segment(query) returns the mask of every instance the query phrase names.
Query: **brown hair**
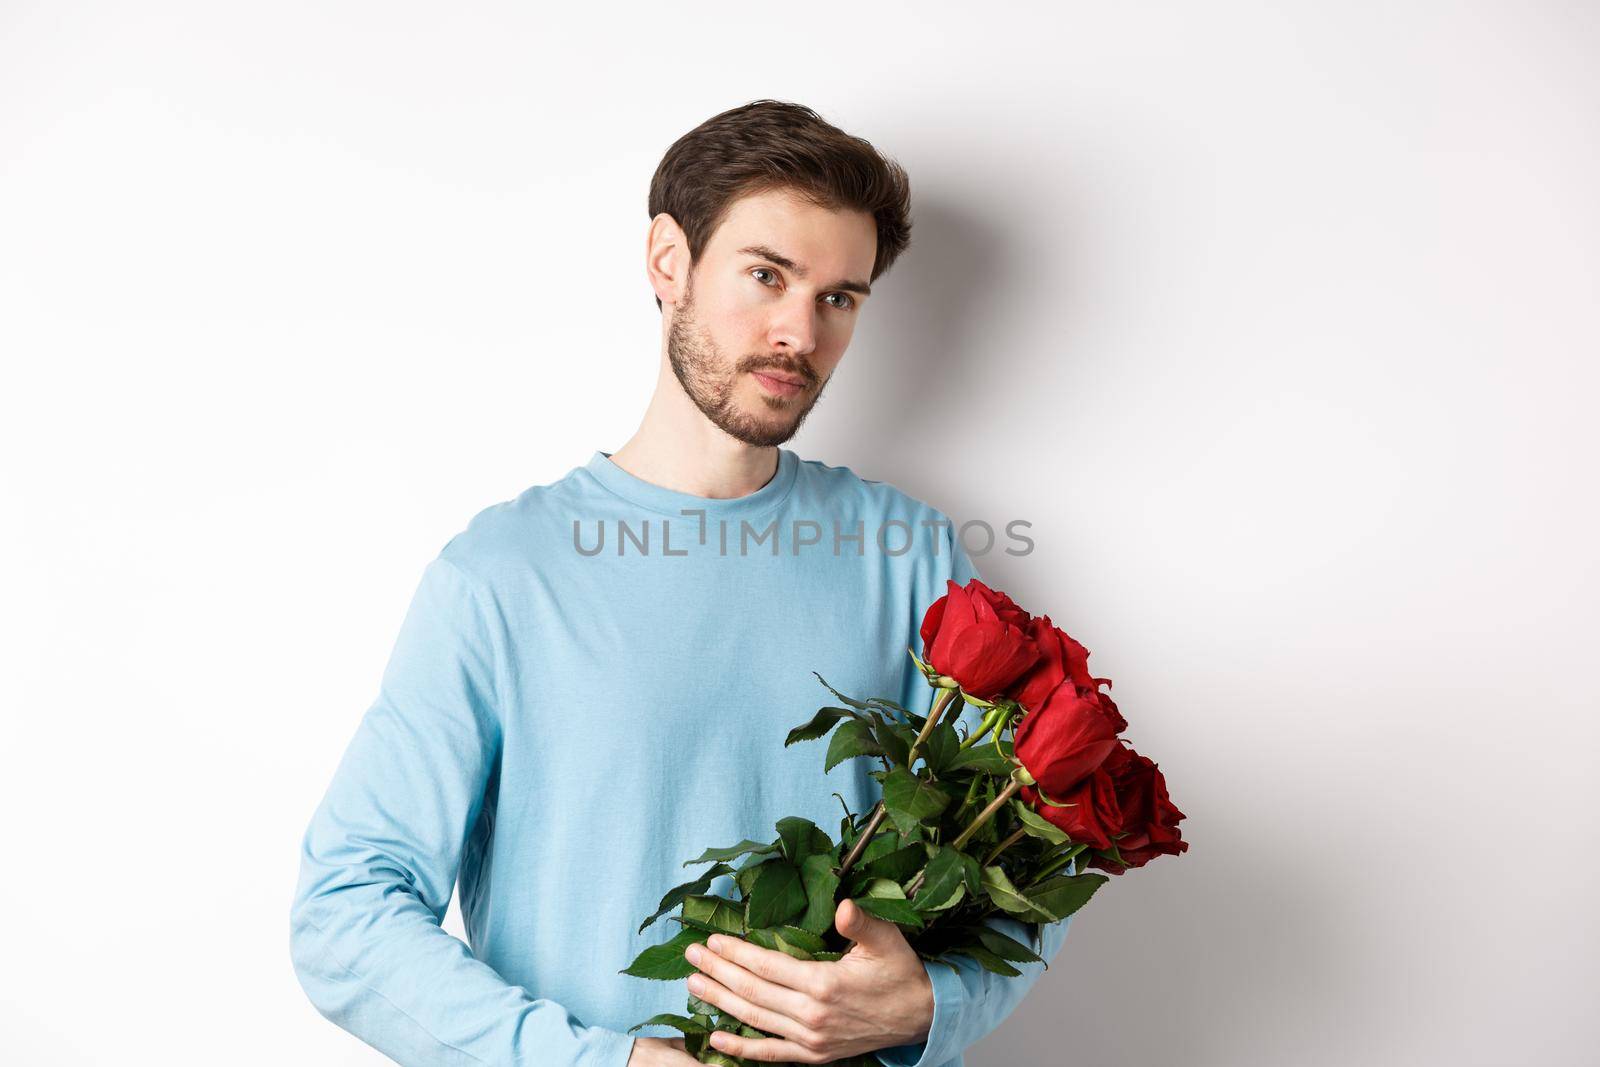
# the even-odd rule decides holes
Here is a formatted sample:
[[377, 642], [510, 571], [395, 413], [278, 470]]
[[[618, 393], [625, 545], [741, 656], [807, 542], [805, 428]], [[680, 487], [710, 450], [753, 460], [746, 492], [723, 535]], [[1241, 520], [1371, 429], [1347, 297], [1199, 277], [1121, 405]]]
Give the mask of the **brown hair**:
[[873, 216], [877, 229], [877, 249], [870, 282], [888, 270], [910, 241], [909, 182], [904, 169], [861, 138], [843, 132], [803, 105], [770, 99], [759, 99], [717, 114], [678, 139], [665, 153], [651, 181], [648, 202], [650, 218], [664, 212], [671, 215], [686, 235], [692, 267], [737, 198], [781, 187], [830, 210], [860, 210]]

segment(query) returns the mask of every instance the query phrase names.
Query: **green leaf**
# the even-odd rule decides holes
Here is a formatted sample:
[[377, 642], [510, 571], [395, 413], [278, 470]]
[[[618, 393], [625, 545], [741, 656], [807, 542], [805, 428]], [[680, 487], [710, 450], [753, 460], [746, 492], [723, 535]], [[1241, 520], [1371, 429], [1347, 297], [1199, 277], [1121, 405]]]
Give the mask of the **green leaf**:
[[981, 869], [978, 860], [970, 854], [964, 852], [960, 854], [963, 868], [964, 880], [968, 893], [976, 899], [981, 891], [982, 885]]
[[645, 1026], [656, 1025], [668, 1026], [676, 1029], [685, 1034], [698, 1033], [707, 1033], [710, 1028], [692, 1019], [684, 1016], [668, 1013], [660, 1013], [645, 1021], [629, 1028], [626, 1032], [631, 1033]]
[[1108, 876], [1095, 872], [1075, 875], [1049, 878], [1026, 891], [1025, 897], [1036, 909], [1048, 916], [1051, 921], [1059, 921], [1073, 914], [1088, 901], [1099, 887], [1109, 880]]
[[1009, 977], [1019, 976], [1022, 972], [988, 949], [980, 946], [968, 945], [961, 950], [969, 955], [985, 969], [997, 974]]
[[852, 720], [841, 725], [833, 734], [825, 761], [825, 774], [845, 759], [861, 756], [883, 755], [882, 749], [873, 735], [871, 726], [866, 721]]
[[753, 857], [737, 870], [734, 876], [735, 883], [744, 898], [748, 899], [751, 889], [760, 869], [765, 863], [773, 862], [773, 857]]
[[892, 813], [897, 810], [905, 813], [918, 822], [926, 821], [945, 809], [952, 799], [939, 785], [900, 767], [896, 767], [885, 777], [883, 785], [883, 801]]
[[1069, 835], [1037, 813], [1031, 806], [1014, 797], [1009, 805], [1022, 823], [1025, 831], [1030, 835], [1044, 840], [1052, 844], [1064, 844], [1070, 841]]
[[761, 947], [780, 952], [776, 931], [770, 928], [751, 928], [745, 936], [748, 941]]
[[873, 898], [906, 900], [903, 887], [896, 881], [884, 878], [874, 878], [867, 883], [863, 896]]
[[833, 842], [827, 834], [810, 821], [799, 817], [787, 817], [779, 820], [776, 826], [783, 851], [789, 861], [798, 865], [808, 856], [817, 853], [827, 853], [834, 848]]
[[831, 927], [836, 909], [836, 895], [840, 879], [834, 868], [834, 857], [829, 853], [809, 855], [801, 864], [802, 882], [807, 900], [807, 906], [798, 926], [817, 934], [823, 934]]
[[772, 860], [760, 866], [747, 900], [746, 924], [750, 928], [765, 928], [785, 922], [797, 916], [807, 908], [808, 901], [799, 868], [785, 860]]
[[869, 914], [879, 918], [918, 929], [923, 927], [924, 921], [915, 908], [907, 900], [888, 897], [867, 896], [854, 898], [857, 905]]
[[803, 928], [791, 925], [782, 925], [776, 929], [777, 936], [788, 943], [809, 953], [826, 951], [826, 943], [820, 934]]
[[991, 865], [983, 868], [982, 877], [984, 887], [991, 900], [1004, 911], [1028, 921], [1050, 921], [1050, 917], [1042, 913], [1013, 885], [1008, 877], [1000, 867]]
[[1120, 855], [1120, 851], [1114, 841], [1109, 850], [1095, 850], [1100, 857], [1109, 861], [1114, 862], [1125, 867], [1126, 863]]
[[657, 911], [644, 921], [638, 929], [640, 933], [663, 915], [677, 906], [689, 895], [704, 893], [715, 878], [725, 874], [731, 874], [733, 869], [720, 861], [695, 880], [675, 887], [664, 896]]
[[797, 931], [808, 936], [813, 936], [797, 927], [785, 925], [776, 928], [773, 932], [777, 950], [797, 959], [810, 961], [814, 958], [811, 952], [789, 933]]
[[958, 771], [974, 770], [993, 775], [1009, 775], [1014, 767], [1009, 759], [995, 752], [992, 743], [986, 740], [971, 747], [958, 750], [938, 772], [942, 774], [949, 774]]
[[848, 697], [834, 688], [817, 672], [813, 670], [813, 673], [825, 687], [843, 702], [853, 708], [863, 711], [868, 710], [869, 705], [865, 702]]
[[744, 902], [718, 896], [692, 895], [684, 901], [682, 917], [687, 920], [693, 920], [710, 925], [717, 930], [738, 936], [744, 932]]
[[[876, 858], [857, 867], [862, 874], [875, 878], [887, 878], [901, 883], [913, 875], [927, 863], [927, 852], [923, 845], [914, 843], [901, 848], [886, 850]], [[894, 840], [893, 834], [885, 837], [891, 844]], [[868, 846], [868, 853], [872, 852], [872, 846]]]
[[886, 757], [893, 763], [901, 766], [906, 765], [910, 746], [915, 740], [916, 732], [904, 724], [895, 722], [878, 723], [874, 731], [877, 740]]
[[943, 774], [960, 749], [960, 738], [954, 728], [948, 721], [941, 719], [925, 743], [923, 754], [929, 768], [936, 774]]
[[880, 827], [866, 846], [854, 870], [860, 870], [877, 859], [894, 851], [902, 846], [897, 843], [895, 835]]
[[889, 804], [886, 808], [890, 823], [901, 836], [909, 835], [921, 824], [913, 814]]
[[724, 848], [709, 848], [698, 858], [683, 862], [683, 866], [709, 862], [730, 860], [747, 853], [762, 854], [777, 851], [780, 847], [780, 842], [763, 843], [747, 839], [738, 844]]
[[852, 713], [847, 709], [835, 707], [822, 707], [809, 722], [790, 730], [784, 743], [785, 747], [797, 742], [817, 739], [826, 735], [841, 718], [851, 717]]
[[682, 955], [690, 944], [704, 943], [710, 935], [705, 931], [686, 927], [667, 942], [646, 947], [622, 973], [647, 979], [664, 980], [684, 978], [695, 972], [696, 968]]
[[919, 900], [915, 905], [919, 911], [928, 914], [945, 911], [960, 903], [966, 895], [967, 890], [964, 881], [957, 880], [949, 894], [941, 900], [933, 900], [925, 905], [920, 901], [924, 895], [919, 888], [918, 896]]
[[957, 771], [982, 771], [1004, 777], [1010, 774], [1015, 765], [1011, 761], [1011, 741], [1000, 741], [1000, 752], [995, 752], [994, 733], [968, 749], [962, 749], [954, 755], [942, 773], [947, 774]]
[[678, 923], [682, 927], [687, 927], [703, 931], [709, 934], [725, 932], [720, 928], [709, 922], [685, 917], [680, 914], [670, 916], [671, 921]]
[[999, 956], [1012, 962], [1043, 962], [1042, 957], [1026, 946], [1000, 931], [984, 924], [979, 928], [978, 935], [986, 947]]
[[964, 892], [964, 873], [960, 852], [956, 849], [942, 845], [927, 864], [922, 884], [911, 901], [921, 911], [926, 912], [939, 909], [951, 902], [950, 898], [959, 891]]

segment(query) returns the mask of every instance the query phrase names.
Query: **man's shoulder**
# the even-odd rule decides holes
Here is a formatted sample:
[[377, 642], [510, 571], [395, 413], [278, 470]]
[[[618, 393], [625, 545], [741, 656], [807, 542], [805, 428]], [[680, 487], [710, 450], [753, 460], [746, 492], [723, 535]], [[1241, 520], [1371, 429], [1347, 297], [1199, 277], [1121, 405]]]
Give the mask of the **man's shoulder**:
[[580, 509], [584, 488], [579, 477], [581, 465], [550, 481], [528, 486], [514, 496], [480, 507], [445, 544], [439, 554], [465, 572], [487, 579], [506, 568], [523, 569], [560, 544], [563, 536], [570, 537], [570, 520]]
[[906, 521], [951, 521], [943, 511], [927, 501], [883, 479], [866, 477], [847, 465], [836, 465], [813, 459], [804, 459], [800, 461], [815, 499], [837, 508], [850, 505], [883, 518], [897, 518]]

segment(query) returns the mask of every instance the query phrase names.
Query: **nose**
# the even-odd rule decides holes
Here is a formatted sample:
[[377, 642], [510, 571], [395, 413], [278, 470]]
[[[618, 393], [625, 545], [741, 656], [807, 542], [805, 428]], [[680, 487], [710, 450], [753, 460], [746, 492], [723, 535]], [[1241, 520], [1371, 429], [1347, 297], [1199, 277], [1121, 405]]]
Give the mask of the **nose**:
[[803, 356], [809, 354], [816, 346], [816, 310], [808, 299], [783, 301], [776, 310], [769, 326], [768, 342], [775, 349], [787, 349], [792, 355]]

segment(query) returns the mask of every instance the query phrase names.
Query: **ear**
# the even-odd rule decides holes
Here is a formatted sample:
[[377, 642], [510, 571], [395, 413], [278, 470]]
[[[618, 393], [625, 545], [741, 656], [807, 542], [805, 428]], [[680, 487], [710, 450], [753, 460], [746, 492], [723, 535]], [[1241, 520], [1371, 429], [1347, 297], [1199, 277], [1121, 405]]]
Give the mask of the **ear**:
[[658, 300], [665, 304], [678, 304], [687, 288], [690, 256], [686, 235], [671, 214], [663, 212], [653, 217], [647, 232], [647, 276]]

